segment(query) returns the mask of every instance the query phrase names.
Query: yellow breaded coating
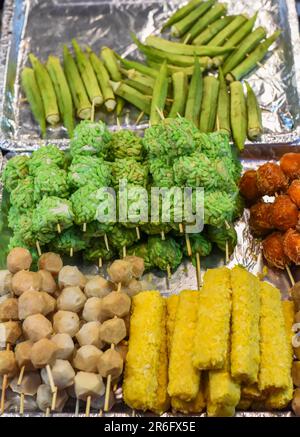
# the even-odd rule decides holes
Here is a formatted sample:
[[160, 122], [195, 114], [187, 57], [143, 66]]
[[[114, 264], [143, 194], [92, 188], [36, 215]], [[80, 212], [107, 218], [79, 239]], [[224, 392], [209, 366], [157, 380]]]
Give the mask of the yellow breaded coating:
[[207, 416], [210, 417], [233, 417], [235, 414], [235, 407], [224, 405], [215, 404], [208, 402], [207, 405]]
[[171, 349], [171, 342], [175, 324], [176, 313], [179, 300], [179, 295], [172, 295], [166, 299], [167, 313], [167, 324], [166, 322], [167, 330], [167, 337], [168, 351], [168, 355], [170, 355]]
[[287, 338], [284, 318], [281, 301], [281, 295], [278, 289], [266, 282], [261, 282], [261, 300], [260, 323], [260, 338], [261, 360], [258, 385], [262, 392], [270, 393], [276, 390], [280, 390], [288, 389], [290, 385], [291, 371], [291, 356]]
[[161, 344], [159, 361], [158, 378], [158, 385], [156, 401], [153, 405], [152, 410], [159, 415], [166, 411], [170, 408], [170, 399], [167, 392], [168, 378], [168, 362], [167, 343], [166, 320], [166, 305], [164, 305], [164, 315], [162, 321], [161, 327], [161, 331], [162, 339]]
[[261, 400], [265, 399], [265, 397], [261, 392], [258, 387], [258, 384], [257, 383], [250, 385], [246, 385], [242, 387], [242, 397], [246, 399], [255, 400]]
[[204, 276], [204, 285], [200, 292], [200, 296], [198, 306], [198, 317], [194, 345], [193, 362], [194, 366], [200, 369], [223, 369], [227, 356], [227, 347], [230, 331], [231, 303], [231, 291], [230, 270], [222, 266], [221, 268], [211, 269], [206, 272]]
[[260, 336], [259, 329], [260, 303], [260, 284], [258, 278], [240, 266], [235, 266], [231, 271], [232, 301], [232, 319], [231, 352], [231, 373], [234, 378], [240, 382], [251, 384], [257, 382], [260, 360], [260, 345], [259, 340]]
[[[292, 328], [294, 321], [295, 308], [293, 301], [281, 301], [282, 307], [285, 324], [285, 328], [288, 347], [289, 351], [290, 361], [290, 373], [292, 367], [293, 359], [293, 355], [292, 338], [294, 334]], [[288, 388], [279, 391], [274, 393], [270, 394], [266, 401], [266, 408], [279, 410], [280, 409], [286, 408], [289, 403], [293, 397], [293, 383], [291, 374]]]
[[161, 347], [163, 335], [162, 330], [165, 312], [165, 302], [158, 291], [144, 291], [133, 297], [132, 302], [132, 313], [130, 323], [130, 330], [128, 351], [126, 359], [123, 387], [123, 397], [127, 405], [134, 409], [140, 409], [142, 410], [153, 409], [157, 401], [158, 383], [159, 367], [161, 362], [160, 357]]
[[236, 407], [236, 410], [243, 411], [248, 411], [250, 409], [252, 402], [252, 400], [241, 398], [240, 402], [239, 403]]
[[181, 292], [179, 298], [172, 341], [171, 352], [169, 362], [169, 377], [168, 392], [171, 397], [177, 397], [186, 401], [194, 400], [199, 390], [200, 382], [200, 371], [193, 366], [192, 361], [192, 357], [195, 333], [197, 317], [197, 311], [199, 296], [199, 291], [186, 290]]

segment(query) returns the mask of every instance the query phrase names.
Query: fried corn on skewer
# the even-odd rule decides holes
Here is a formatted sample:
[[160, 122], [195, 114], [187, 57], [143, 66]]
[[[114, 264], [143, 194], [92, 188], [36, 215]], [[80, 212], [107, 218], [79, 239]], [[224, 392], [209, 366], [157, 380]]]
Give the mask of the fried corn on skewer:
[[182, 400], [189, 401], [195, 399], [199, 390], [200, 382], [200, 371], [193, 366], [192, 361], [193, 346], [197, 319], [197, 310], [199, 295], [198, 291], [185, 290], [180, 293], [178, 304], [172, 341], [171, 351], [169, 363], [169, 377], [168, 392], [171, 397], [177, 397]]
[[[195, 399], [190, 402], [184, 401], [176, 397], [171, 397], [171, 405], [174, 410], [181, 412], [185, 414], [192, 413], [199, 413], [206, 407], [205, 398], [203, 388], [201, 383], [200, 388], [197, 395]], [[172, 338], [175, 324], [176, 313], [179, 299], [179, 295], [171, 295], [167, 300], [167, 326], [168, 346], [168, 350], [170, 354]]]
[[270, 393], [275, 390], [285, 389], [289, 387], [290, 383], [290, 372], [291, 362], [290, 351], [288, 346], [281, 300], [281, 296], [279, 290], [266, 282], [261, 282], [261, 288], [260, 335], [261, 362], [259, 376], [259, 389], [263, 392]]
[[285, 324], [286, 337], [287, 341], [289, 357], [290, 360], [289, 365], [289, 386], [285, 389], [281, 390], [276, 393], [272, 393], [266, 400], [266, 407], [269, 409], [282, 409], [286, 407], [293, 398], [293, 383], [291, 375], [291, 371], [293, 360], [292, 335], [293, 337], [292, 325], [293, 327], [294, 319], [295, 309], [293, 301], [283, 301], [281, 302]]
[[128, 354], [127, 353], [123, 389], [124, 399], [127, 405], [134, 409], [149, 410], [153, 409], [157, 403], [158, 381], [159, 368], [160, 364], [160, 355], [162, 340], [162, 327], [164, 319], [165, 309], [165, 302], [158, 291], [144, 291], [133, 297], [132, 302], [132, 313], [130, 325], [130, 338]]
[[260, 345], [259, 340], [260, 336], [259, 327], [260, 303], [260, 286], [258, 278], [240, 266], [236, 266], [231, 271], [232, 301], [232, 324], [231, 347], [231, 373], [233, 377], [240, 382], [251, 384], [257, 382], [260, 360]]
[[231, 303], [231, 294], [230, 271], [226, 268], [209, 269], [204, 276], [204, 285], [202, 289], [199, 293], [198, 312], [198, 316], [195, 335], [193, 357], [193, 365], [200, 369], [222, 369], [225, 364], [227, 356], [227, 347], [230, 331]]

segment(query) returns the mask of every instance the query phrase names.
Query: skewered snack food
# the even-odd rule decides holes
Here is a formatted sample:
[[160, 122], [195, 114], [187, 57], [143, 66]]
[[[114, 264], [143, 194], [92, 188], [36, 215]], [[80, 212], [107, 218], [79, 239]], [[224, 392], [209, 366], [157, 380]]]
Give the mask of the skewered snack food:
[[133, 245], [137, 240], [138, 239], [136, 233], [135, 229], [125, 228], [124, 226], [120, 225], [115, 225], [112, 230], [111, 234], [109, 236], [109, 240], [112, 245], [117, 249], [121, 249], [129, 247]]
[[84, 294], [78, 286], [68, 286], [63, 289], [61, 293], [57, 299], [57, 306], [58, 310], [72, 311], [76, 313], [79, 313], [82, 309], [84, 305], [86, 300], [86, 296]]
[[38, 273], [40, 275], [41, 279], [41, 290], [50, 294], [54, 294], [57, 288], [56, 282], [55, 281], [52, 275], [49, 271], [45, 270], [39, 270]]
[[117, 344], [126, 337], [126, 326], [124, 320], [116, 317], [115, 318], [107, 320], [106, 320], [101, 324], [100, 331], [100, 336], [101, 340], [108, 344]]
[[122, 357], [119, 352], [113, 349], [108, 349], [101, 355], [98, 361], [97, 366], [98, 372], [103, 378], [107, 378], [109, 374], [113, 380], [117, 379], [122, 374], [123, 370], [123, 361]]
[[283, 239], [283, 244], [284, 252], [289, 259], [297, 265], [299, 265], [300, 263], [300, 233], [295, 230], [291, 229], [290, 229], [284, 234]]
[[84, 345], [77, 350], [75, 355], [73, 359], [73, 364], [76, 369], [87, 372], [97, 372], [97, 364], [103, 352], [94, 345]]
[[119, 181], [125, 179], [128, 184], [133, 184], [145, 187], [147, 186], [148, 178], [148, 168], [146, 164], [142, 164], [137, 161], [133, 158], [124, 158], [120, 159], [116, 159], [112, 164], [112, 180], [113, 186], [118, 187]]
[[35, 176], [41, 167], [48, 166], [56, 166], [60, 168], [64, 168], [66, 161], [64, 152], [54, 145], [48, 144], [47, 146], [43, 146], [39, 148], [33, 152], [29, 161], [28, 162], [28, 166], [30, 175]]
[[0, 270], [0, 296], [5, 295], [11, 293], [12, 289], [12, 284], [11, 286], [12, 279], [12, 275], [10, 271], [8, 270]]
[[59, 390], [64, 389], [74, 384], [75, 372], [69, 361], [60, 359], [56, 359], [52, 367], [52, 373], [53, 381], [55, 385]]
[[279, 193], [287, 189], [288, 182], [286, 177], [279, 165], [269, 162], [264, 164], [257, 169], [257, 185], [260, 195], [274, 195], [275, 193]]
[[6, 321], [8, 322], [4, 322], [0, 323], [1, 340], [4, 344], [8, 343], [14, 345], [21, 336], [22, 334], [22, 330], [19, 322], [17, 321]]
[[84, 291], [86, 296], [89, 297], [97, 297], [101, 298], [106, 296], [107, 295], [113, 290], [113, 283], [100, 276], [95, 276], [95, 277], [89, 280], [88, 281], [85, 285]]
[[64, 333], [68, 334], [72, 337], [74, 337], [79, 330], [79, 318], [77, 314], [77, 313], [69, 311], [59, 310], [54, 314], [53, 319], [53, 329], [55, 333]]
[[41, 255], [39, 259], [38, 266], [40, 270], [45, 270], [49, 272], [54, 276], [57, 276], [63, 266], [63, 263], [61, 258], [58, 254], [51, 252], [46, 252]]
[[64, 360], [68, 360], [72, 357], [74, 350], [74, 343], [71, 336], [69, 334], [63, 333], [59, 333], [54, 335], [51, 339], [54, 344], [55, 342], [56, 348], [56, 358], [59, 359]]
[[10, 199], [11, 205], [15, 206], [20, 212], [25, 212], [30, 209], [34, 208], [36, 200], [34, 194], [35, 184], [32, 178], [28, 176], [24, 179], [20, 181], [16, 187], [11, 191], [10, 195]]
[[40, 166], [37, 171], [34, 178], [34, 201], [38, 203], [42, 200], [44, 196], [66, 198], [69, 196], [69, 187], [67, 179], [67, 174], [65, 170], [61, 169], [57, 166], [53, 164], [49, 166], [44, 165]]
[[125, 285], [128, 284], [133, 277], [133, 273], [132, 264], [128, 261], [124, 259], [120, 260], [115, 260], [108, 268], [108, 273], [111, 279], [114, 283], [118, 284], [120, 283]]
[[88, 345], [92, 345], [95, 346], [100, 349], [104, 346], [104, 344], [101, 339], [100, 332], [100, 327], [101, 325], [99, 321], [92, 321], [84, 324], [80, 329], [76, 335], [76, 338], [80, 346]]
[[296, 204], [297, 208], [300, 208], [300, 180], [298, 179], [296, 179], [292, 181], [287, 191], [288, 196], [291, 198], [292, 202], [293, 202]]
[[109, 144], [112, 136], [106, 126], [102, 121], [96, 122], [92, 122], [88, 120], [84, 120], [79, 123], [74, 130], [74, 135], [70, 142], [70, 151], [73, 158], [82, 155], [87, 156], [92, 155], [96, 155], [99, 157], [106, 158], [109, 148]]
[[239, 186], [240, 192], [245, 199], [251, 204], [256, 202], [259, 199], [260, 195], [257, 184], [257, 174], [255, 170], [247, 170], [242, 176], [239, 182]]
[[264, 256], [269, 266], [281, 269], [285, 269], [286, 265], [290, 263], [289, 259], [284, 251], [283, 239], [283, 235], [279, 232], [274, 232], [265, 238], [262, 242], [262, 247]]
[[14, 298], [7, 298], [7, 299], [0, 303], [0, 322], [12, 320], [17, 320], [19, 319], [18, 312], [18, 300]]
[[254, 234], [260, 236], [265, 234], [272, 230], [272, 225], [270, 221], [272, 210], [272, 204], [261, 201], [251, 207], [250, 210], [249, 226]]
[[[38, 389], [37, 394], [37, 403], [40, 410], [45, 412], [46, 413], [47, 413], [47, 409], [51, 410], [50, 409], [52, 405], [52, 401], [53, 395], [50, 386], [45, 384], [41, 384]], [[67, 391], [63, 390], [58, 390], [56, 396], [55, 411], [60, 412], [62, 412], [65, 405], [68, 399]]]
[[75, 156], [68, 170], [68, 182], [72, 188], [77, 189], [86, 185], [91, 181], [98, 187], [106, 187], [110, 186], [111, 182], [111, 170], [109, 164], [105, 161], [103, 159], [92, 156]]
[[36, 342], [43, 338], [50, 338], [53, 331], [52, 325], [50, 321], [46, 317], [41, 314], [35, 314], [27, 317], [24, 321], [22, 326], [25, 337], [33, 342]]
[[226, 252], [226, 246], [230, 255], [233, 251], [237, 243], [237, 234], [233, 225], [229, 223], [229, 227], [224, 226], [220, 227], [210, 226], [207, 227], [207, 233], [210, 241], [216, 244], [218, 248], [224, 252]]
[[113, 155], [115, 160], [116, 159], [133, 158], [138, 161], [141, 161], [143, 152], [142, 139], [133, 132], [128, 130], [123, 129], [113, 133], [110, 143], [110, 147], [112, 148]]
[[299, 153], [295, 153], [291, 152], [283, 155], [280, 160], [280, 165], [281, 169], [286, 176], [287, 177], [291, 180], [300, 178], [300, 157]]
[[17, 364], [20, 369], [24, 366], [26, 371], [30, 371], [34, 369], [33, 365], [31, 361], [31, 350], [34, 343], [30, 340], [26, 340], [16, 344], [15, 351], [15, 357]]
[[285, 231], [296, 226], [298, 222], [298, 210], [296, 206], [290, 199], [287, 195], [280, 195], [276, 197], [271, 209], [270, 221], [273, 227], [280, 230]]
[[7, 268], [11, 273], [15, 273], [22, 270], [26, 270], [30, 269], [32, 262], [32, 257], [30, 253], [27, 249], [21, 248], [15, 248], [10, 251], [7, 257]]
[[31, 349], [30, 354], [30, 358], [34, 367], [37, 368], [43, 368], [49, 365], [53, 365], [56, 359], [56, 352], [57, 348], [55, 343], [47, 338], [42, 338], [34, 343]]
[[44, 314], [45, 306], [45, 302], [42, 295], [39, 291], [31, 290], [27, 290], [29, 291], [24, 291], [18, 300], [18, 315], [20, 320], [25, 320], [28, 316], [36, 314]]
[[177, 242], [173, 239], [169, 237], [162, 241], [159, 237], [149, 237], [148, 244], [149, 256], [153, 265], [156, 266], [162, 270], [166, 270], [169, 268], [175, 271], [181, 262], [182, 258], [182, 253], [180, 247]]
[[101, 376], [95, 373], [79, 371], [76, 375], [74, 380], [76, 397], [79, 399], [86, 400], [88, 396], [94, 397], [98, 397], [103, 395], [105, 391], [105, 387]]
[[233, 220], [235, 206], [234, 202], [232, 198], [228, 193], [220, 191], [216, 191], [214, 192], [209, 192], [204, 195], [204, 223], [210, 225], [218, 227], [224, 225], [225, 221], [230, 222]]
[[97, 297], [89, 297], [85, 303], [84, 308], [82, 314], [82, 318], [87, 322], [98, 321], [102, 322], [108, 319], [107, 315], [103, 310], [102, 301], [103, 300]]
[[9, 160], [3, 172], [2, 177], [3, 182], [5, 189], [9, 192], [16, 188], [20, 180], [22, 180], [27, 177], [28, 173], [28, 168], [29, 156], [20, 155], [16, 156]]
[[65, 266], [59, 271], [58, 278], [58, 282], [60, 289], [62, 289], [68, 287], [78, 287], [82, 289], [84, 289], [85, 285], [87, 281], [85, 277], [76, 266]]
[[116, 291], [113, 291], [104, 297], [102, 301], [102, 305], [103, 311], [107, 313], [108, 317], [113, 317], [118, 316], [116, 317], [122, 318], [129, 314], [130, 311], [131, 301], [130, 297], [127, 294]]
[[152, 177], [153, 186], [158, 187], [163, 187], [170, 188], [175, 185], [175, 180], [173, 166], [167, 164], [164, 159], [165, 158], [153, 158], [149, 160], [149, 171]]
[[14, 376], [17, 371], [17, 365], [14, 352], [9, 350], [1, 350], [0, 353], [0, 375], [2, 376], [6, 375], [10, 376]]
[[13, 276], [12, 281], [12, 290], [15, 295], [19, 296], [25, 292], [28, 291], [40, 291], [42, 282], [41, 277], [37, 272], [32, 272], [25, 270], [20, 270], [22, 271], [19, 271]]
[[91, 222], [95, 219], [96, 215], [97, 208], [99, 200], [97, 194], [97, 189], [92, 181], [90, 183], [80, 188], [72, 194], [70, 199], [74, 213], [74, 220], [77, 225], [82, 225], [82, 224]]

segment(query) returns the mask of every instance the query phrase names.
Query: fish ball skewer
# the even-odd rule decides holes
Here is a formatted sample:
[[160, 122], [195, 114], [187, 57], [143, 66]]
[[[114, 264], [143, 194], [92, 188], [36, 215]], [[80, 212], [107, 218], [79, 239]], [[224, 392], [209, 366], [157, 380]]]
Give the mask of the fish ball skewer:
[[7, 269], [12, 273], [16, 273], [23, 270], [29, 270], [31, 266], [32, 262], [32, 257], [30, 253], [26, 248], [17, 247], [12, 249], [9, 253], [7, 257]]
[[79, 370], [87, 372], [97, 372], [97, 364], [99, 360], [103, 353], [102, 351], [95, 346], [91, 345], [84, 345], [78, 349], [74, 357], [73, 362], [74, 367]]
[[41, 290], [50, 294], [54, 294], [57, 288], [56, 282], [55, 281], [52, 275], [49, 271], [45, 270], [39, 270], [38, 273], [41, 277]]
[[10, 270], [0, 270], [0, 296], [3, 296], [7, 294], [12, 292], [12, 276], [11, 272], [8, 271]]
[[110, 293], [113, 289], [114, 286], [113, 283], [105, 279], [100, 276], [94, 277], [96, 278], [91, 279], [86, 283], [84, 291], [87, 297], [96, 297], [100, 298], [104, 297]]
[[50, 321], [46, 317], [41, 314], [36, 314], [29, 316], [24, 320], [23, 325], [23, 330], [25, 338], [35, 342], [43, 338], [50, 338], [53, 331], [52, 325]]
[[85, 277], [79, 270], [76, 266], [64, 266], [60, 271], [58, 275], [58, 282], [60, 289], [62, 289], [68, 287], [79, 287], [83, 290], [87, 281]]
[[92, 321], [84, 324], [80, 329], [76, 335], [76, 338], [80, 346], [88, 345], [92, 345], [95, 346], [100, 349], [104, 346], [104, 344], [101, 339], [100, 332], [101, 323], [97, 321]]
[[79, 330], [80, 321], [78, 316], [75, 312], [59, 310], [58, 312], [54, 314], [53, 319], [53, 329], [55, 333], [64, 333], [68, 334], [72, 337], [76, 335], [76, 334]]
[[15, 298], [9, 298], [0, 303], [0, 321], [2, 322], [14, 320], [15, 321], [19, 320], [18, 313], [18, 300]]
[[74, 343], [72, 338], [69, 334], [65, 333], [56, 333], [51, 339], [56, 345], [57, 349], [56, 354], [56, 358], [59, 359], [64, 360], [70, 360], [74, 352]]
[[12, 290], [15, 295], [19, 296], [23, 293], [27, 291], [39, 291], [41, 290], [42, 280], [40, 275], [36, 272], [32, 272], [24, 270], [20, 271], [19, 271], [13, 276], [12, 281]]
[[54, 276], [57, 276], [62, 268], [63, 267], [63, 263], [61, 257], [57, 254], [52, 252], [48, 252], [43, 254], [42, 255], [39, 259], [38, 266], [40, 270], [45, 270], [49, 272]]
[[76, 286], [70, 286], [65, 288], [64, 288], [61, 293], [57, 300], [57, 307], [59, 310], [72, 311], [76, 313], [82, 310], [86, 300], [86, 297], [83, 292], [82, 292], [80, 287]]

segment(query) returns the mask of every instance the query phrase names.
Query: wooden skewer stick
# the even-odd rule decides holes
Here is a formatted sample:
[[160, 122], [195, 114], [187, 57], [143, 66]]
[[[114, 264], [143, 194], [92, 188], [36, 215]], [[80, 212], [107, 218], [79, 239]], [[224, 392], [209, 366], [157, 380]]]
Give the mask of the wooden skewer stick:
[[103, 264], [102, 259], [103, 258], [99, 257], [98, 264], [99, 268], [101, 268]]
[[43, 255], [42, 254], [41, 248], [38, 240], [36, 241], [36, 245], [37, 251], [39, 256]]
[[138, 226], [136, 226], [135, 230], [136, 228], [136, 234], [139, 241], [140, 239], [140, 231]]
[[50, 413], [50, 407], [47, 407], [46, 409], [45, 416], [48, 417], [49, 417]]
[[119, 118], [119, 117], [116, 118], [118, 129], [119, 130], [121, 130], [121, 124]]
[[88, 417], [90, 416], [91, 400], [91, 396], [88, 396], [87, 398], [86, 405], [85, 416]]
[[86, 232], [87, 226], [87, 224], [85, 223], [83, 223], [83, 232]]
[[168, 279], [171, 279], [172, 275], [170, 265], [167, 265], [167, 275]]
[[105, 232], [104, 236], [104, 240], [105, 246], [108, 252], [109, 251], [110, 251], [108, 240], [107, 234]]
[[198, 289], [200, 289], [202, 285], [201, 272], [200, 255], [197, 251], [196, 254], [196, 269], [197, 283]]
[[22, 382], [24, 374], [25, 368], [24, 364], [21, 368], [19, 375], [18, 381], [17, 382], [17, 386], [20, 386]]
[[51, 411], [55, 411], [56, 405], [57, 396], [57, 392], [58, 390], [56, 386], [55, 389], [55, 390], [52, 396]]
[[123, 246], [122, 248], [123, 258], [127, 257], [126, 256], [126, 246]]
[[20, 396], [20, 403], [19, 414], [22, 415], [24, 414], [24, 401], [25, 397], [24, 393], [21, 393]]
[[296, 285], [295, 284], [295, 281], [292, 274], [290, 269], [288, 265], [285, 266], [287, 272], [292, 286]]
[[[106, 390], [105, 395], [104, 408], [104, 412], [107, 412], [109, 409], [110, 391], [111, 389], [111, 382], [112, 378], [110, 373], [107, 378]], [[112, 350], [116, 349], [115, 348], [115, 346], [112, 342], [111, 347]]]
[[74, 254], [73, 248], [72, 246], [70, 249], [70, 257], [73, 257], [73, 252]]
[[132, 417], [136, 417], [136, 414], [134, 408], [132, 411]]
[[52, 372], [49, 364], [47, 364], [46, 367], [47, 375], [49, 380], [49, 384], [51, 389], [51, 392], [54, 393], [56, 389], [53, 378]]
[[192, 256], [192, 250], [190, 242], [189, 234], [187, 233], [185, 233], [185, 238], [187, 250], [188, 256]]
[[137, 118], [135, 122], [135, 125], [138, 125], [144, 116], [144, 111], [141, 111]]
[[164, 231], [161, 231], [161, 238], [164, 242], [165, 239], [165, 235]]
[[225, 246], [225, 251], [226, 255], [225, 256], [225, 261], [227, 265], [229, 262], [229, 245], [227, 240], [226, 239]]
[[180, 233], [184, 233], [184, 228], [182, 223], [180, 223], [179, 226], [179, 231]]
[[92, 122], [94, 122], [95, 116], [95, 103], [94, 98], [92, 102], [91, 114], [91, 118], [90, 118]]
[[77, 416], [78, 416], [79, 412], [79, 400], [77, 397], [76, 400], [74, 415]]
[[101, 407], [98, 414], [99, 417], [102, 417], [103, 415], [103, 410]]
[[61, 227], [59, 223], [57, 225], [57, 231], [60, 235], [61, 233]]
[[120, 292], [121, 290], [121, 286], [122, 286], [121, 282], [119, 282], [117, 288], [117, 292]]
[[[5, 410], [5, 399], [6, 391], [8, 383], [8, 376], [6, 373], [3, 377], [2, 386], [1, 400], [0, 407], [0, 414], [3, 414]], [[10, 349], [10, 343], [7, 343], [6, 348], [7, 351], [11, 350]]]

